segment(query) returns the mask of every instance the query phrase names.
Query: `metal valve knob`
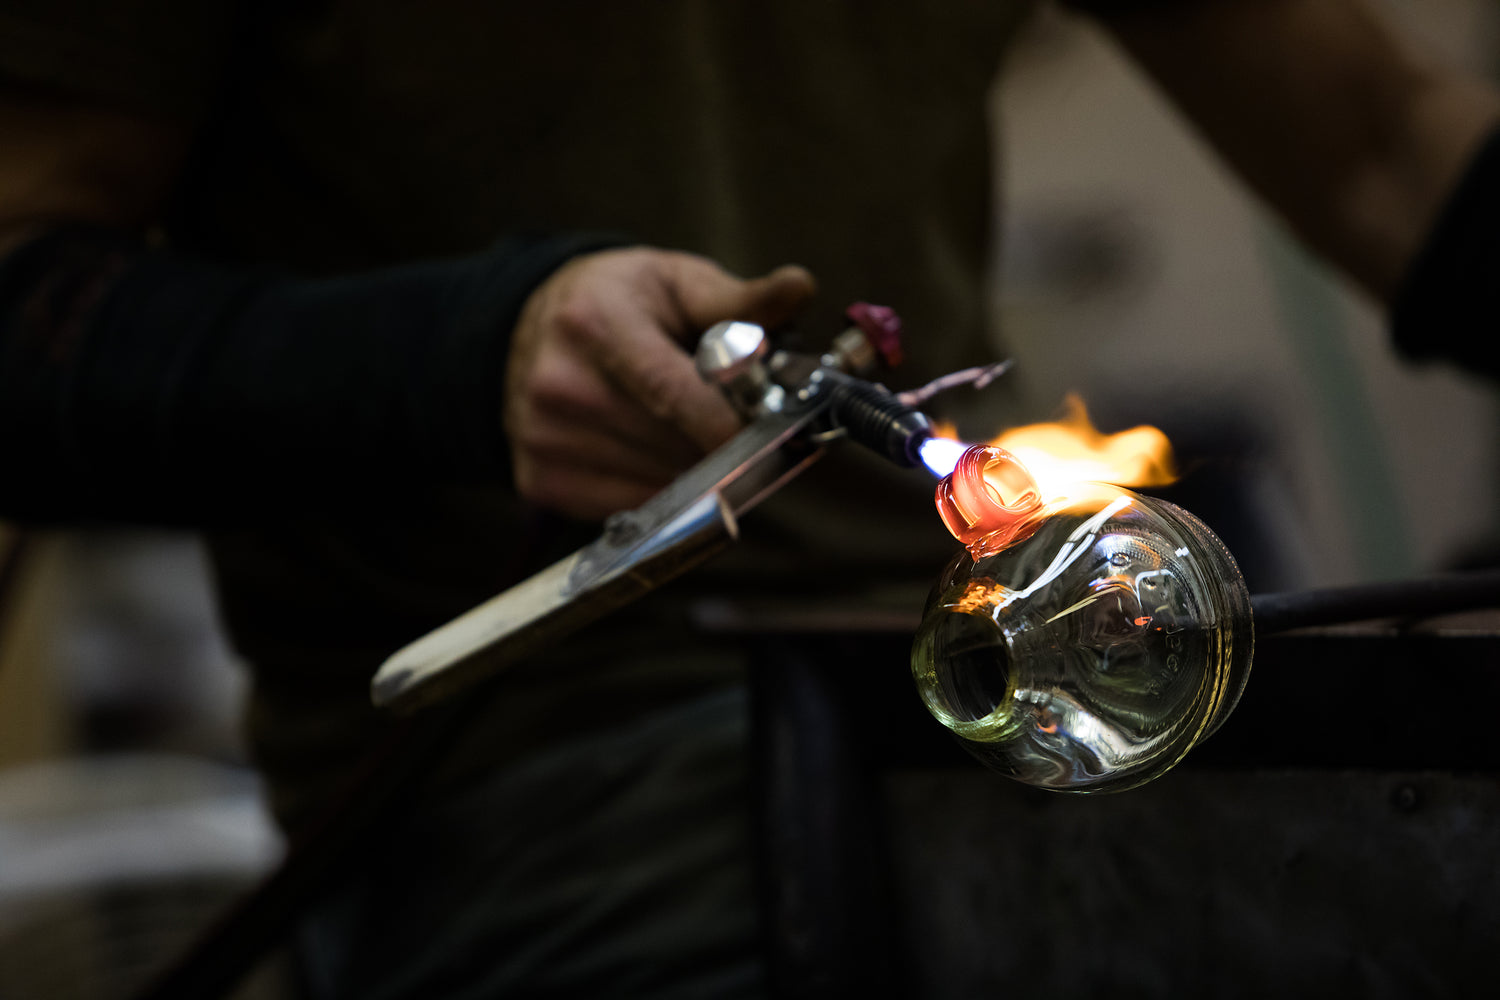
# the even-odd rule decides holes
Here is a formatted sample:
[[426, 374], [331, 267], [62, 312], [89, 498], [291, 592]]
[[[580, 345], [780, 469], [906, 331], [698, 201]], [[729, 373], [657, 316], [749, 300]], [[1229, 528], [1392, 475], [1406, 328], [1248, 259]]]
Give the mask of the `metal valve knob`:
[[718, 385], [738, 412], [752, 418], [771, 407], [771, 395], [782, 396], [780, 388], [772, 383], [767, 365], [770, 346], [765, 330], [759, 325], [741, 321], [723, 321], [709, 328], [700, 338], [695, 357], [697, 369], [705, 380]]

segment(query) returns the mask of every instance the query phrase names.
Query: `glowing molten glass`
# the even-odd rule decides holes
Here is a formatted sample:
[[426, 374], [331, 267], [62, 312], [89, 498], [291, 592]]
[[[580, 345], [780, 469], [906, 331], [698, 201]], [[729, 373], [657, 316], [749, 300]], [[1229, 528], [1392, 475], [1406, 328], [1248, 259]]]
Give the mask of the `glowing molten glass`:
[[[935, 497], [938, 512], [948, 530], [978, 558], [1027, 537], [1037, 524], [1034, 516], [1045, 504], [1059, 502], [1082, 483], [1097, 482], [1123, 486], [1157, 486], [1173, 482], [1175, 475], [1171, 445], [1159, 429], [1145, 425], [1109, 435], [1095, 429], [1079, 396], [1070, 393], [1065, 400], [1067, 412], [1060, 421], [1021, 426], [1003, 432], [986, 445], [969, 446], [954, 462], [950, 455], [958, 443], [940, 439], [941, 446], [930, 459], [924, 449], [924, 459], [935, 472], [952, 470], [940, 480]], [[951, 435], [951, 428], [940, 428], [938, 433]]]
[[1027, 469], [1010, 453], [1000, 448], [979, 445], [968, 448], [959, 458], [952, 473], [938, 483], [935, 500], [938, 512], [948, 530], [977, 558], [986, 551], [997, 551], [1025, 536], [1029, 520], [1043, 505], [1037, 484]]
[[[1057, 421], [1033, 424], [1007, 429], [986, 443], [991, 447], [1002, 449], [1027, 470], [1044, 502], [1058, 499], [1080, 482], [1100, 482], [1129, 487], [1165, 486], [1177, 479], [1171, 444], [1159, 429], [1145, 425], [1106, 435], [1093, 426], [1082, 400], [1074, 393], [1065, 398], [1065, 415]], [[956, 453], [965, 447], [957, 442], [954, 427], [940, 424], [936, 430], [940, 436], [923, 446], [923, 459], [936, 476], [946, 476], [956, 467]]]

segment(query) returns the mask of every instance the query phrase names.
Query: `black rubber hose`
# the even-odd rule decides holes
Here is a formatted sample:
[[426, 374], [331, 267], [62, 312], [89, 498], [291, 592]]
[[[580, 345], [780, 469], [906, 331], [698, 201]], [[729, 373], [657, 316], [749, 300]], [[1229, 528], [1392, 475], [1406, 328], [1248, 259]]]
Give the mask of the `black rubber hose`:
[[896, 396], [877, 384], [851, 378], [838, 380], [833, 390], [834, 400], [831, 409], [834, 420], [847, 431], [848, 436], [903, 467], [914, 467], [920, 463], [919, 446], [932, 433], [930, 421], [925, 415], [901, 402]]
[[1500, 608], [1500, 570], [1486, 570], [1399, 581], [1383, 582], [1336, 588], [1252, 595], [1251, 601], [1256, 633], [1266, 635], [1304, 627], [1342, 624], [1386, 618], [1417, 618], [1460, 611]]

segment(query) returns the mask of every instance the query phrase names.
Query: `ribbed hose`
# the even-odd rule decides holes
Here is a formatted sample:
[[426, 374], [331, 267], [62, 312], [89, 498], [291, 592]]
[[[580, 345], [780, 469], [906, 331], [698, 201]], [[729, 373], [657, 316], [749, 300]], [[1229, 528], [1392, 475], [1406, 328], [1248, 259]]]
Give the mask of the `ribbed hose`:
[[841, 379], [835, 384], [831, 409], [834, 421], [846, 430], [849, 437], [903, 467], [912, 467], [919, 464], [920, 443], [932, 434], [931, 423], [924, 414], [902, 403], [890, 392], [877, 384], [855, 379]]

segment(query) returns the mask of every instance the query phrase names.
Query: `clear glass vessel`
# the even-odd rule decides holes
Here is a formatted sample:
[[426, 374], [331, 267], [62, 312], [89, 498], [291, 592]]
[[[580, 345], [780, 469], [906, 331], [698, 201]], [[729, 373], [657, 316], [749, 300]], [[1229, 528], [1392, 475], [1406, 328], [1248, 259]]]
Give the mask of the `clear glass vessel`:
[[1173, 766], [1226, 719], [1243, 691], [1250, 670], [1253, 640], [1249, 595], [1233, 558], [1219, 539], [1193, 515], [1165, 502], [1103, 484], [1084, 484], [1033, 509], [988, 545], [976, 540], [947, 567], [930, 596], [913, 648], [911, 667], [926, 707], [983, 763], [1029, 785], [1076, 792], [1122, 790], [1147, 782]]

